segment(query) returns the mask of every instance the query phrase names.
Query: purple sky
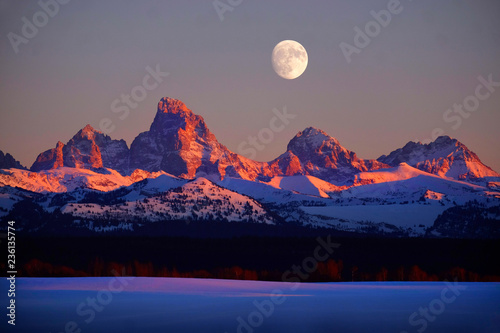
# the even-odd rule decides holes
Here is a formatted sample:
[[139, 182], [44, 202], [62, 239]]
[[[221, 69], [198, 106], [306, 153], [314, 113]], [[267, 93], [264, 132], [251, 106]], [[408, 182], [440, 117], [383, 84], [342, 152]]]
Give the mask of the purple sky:
[[[88, 123], [98, 129], [102, 118], [110, 118], [116, 128], [110, 135], [116, 139], [124, 138], [129, 145], [137, 134], [148, 129], [154, 117], [158, 101], [164, 96], [181, 99], [196, 113], [204, 117], [209, 127], [221, 142], [237, 153], [240, 144], [269, 125], [275, 107], [297, 116], [256, 155], [256, 160], [271, 160], [285, 151], [288, 141], [299, 131], [309, 126], [320, 127], [362, 158], [376, 158], [402, 146], [409, 141], [431, 139], [434, 128], [441, 128], [444, 133], [458, 139], [479, 155], [484, 163], [500, 172], [500, 157], [498, 145], [500, 141], [500, 86], [479, 102], [477, 109], [465, 118], [458, 113], [448, 114], [456, 120], [445, 122], [442, 115], [457, 102], [472, 101], [481, 76], [500, 82], [500, 1], [459, 1], [401, 0], [399, 14], [393, 14], [390, 22], [347, 62], [339, 45], [343, 42], [354, 45], [355, 26], [362, 28], [373, 19], [370, 12], [386, 9], [390, 1], [246, 1], [224, 13], [221, 21], [211, 1], [72, 1], [59, 7], [59, 11], [15, 52], [8, 36], [12, 32], [22, 37], [23, 16], [31, 23], [41, 9], [37, 1], [0, 0], [0, 134], [0, 149], [11, 154], [29, 168], [39, 152], [55, 147], [56, 141], [66, 142]], [[297, 40], [307, 49], [310, 63], [304, 74], [296, 80], [283, 80], [273, 71], [270, 57], [275, 44], [286, 39]], [[147, 66], [157, 67], [170, 74], [155, 88], [122, 120], [112, 110], [113, 101], [143, 83]]]

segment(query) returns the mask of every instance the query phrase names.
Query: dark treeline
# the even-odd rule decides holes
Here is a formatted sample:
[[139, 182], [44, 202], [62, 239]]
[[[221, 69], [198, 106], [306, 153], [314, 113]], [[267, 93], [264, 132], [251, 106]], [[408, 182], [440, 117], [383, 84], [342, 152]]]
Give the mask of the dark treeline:
[[[18, 237], [16, 252], [18, 276], [110, 276], [116, 273], [138, 276], [220, 278], [281, 281], [284, 273], [294, 266], [301, 267], [304, 273], [299, 277], [299, 281], [432, 281], [457, 279], [461, 281], [500, 281], [500, 267], [495, 253], [500, 253], [500, 242], [493, 240], [420, 239], [330, 237], [332, 241], [341, 245], [326, 260], [320, 261], [314, 271], [308, 272], [303, 268], [304, 259], [312, 257], [318, 244], [317, 237], [257, 237], [253, 236], [226, 238], [148, 237], [93, 236], [89, 237]], [[5, 272], [5, 261], [0, 261], [1, 270]], [[298, 277], [293, 272], [287, 277]]]

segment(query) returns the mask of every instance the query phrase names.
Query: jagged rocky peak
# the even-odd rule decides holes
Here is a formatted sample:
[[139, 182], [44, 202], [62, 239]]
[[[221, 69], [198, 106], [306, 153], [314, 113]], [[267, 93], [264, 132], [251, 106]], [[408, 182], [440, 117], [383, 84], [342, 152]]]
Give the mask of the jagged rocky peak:
[[127, 173], [128, 169], [129, 150], [125, 140], [114, 140], [101, 132], [96, 130], [90, 125], [86, 125], [83, 129], [79, 130], [65, 145], [60, 140], [56, 145], [56, 147], [39, 154], [36, 160], [31, 167], [31, 171], [38, 171], [58, 168], [63, 166], [89, 169], [102, 168], [104, 167], [114, 169], [123, 174]]
[[[278, 158], [280, 168], [285, 175], [290, 175], [290, 173], [311, 175], [319, 178], [325, 180], [340, 184], [351, 179], [357, 173], [363, 171], [380, 169], [388, 166], [374, 160], [363, 160], [358, 158], [355, 153], [343, 147], [338, 140], [319, 129], [314, 127], [308, 127], [296, 135], [289, 143], [287, 147], [289, 155], [284, 154]], [[287, 164], [293, 161], [293, 167]], [[297, 162], [300, 161], [300, 168]]]
[[459, 141], [458, 140], [450, 137], [451, 136], [443, 135], [445, 136], [440, 136], [433, 142], [436, 144], [444, 145], [451, 144], [455, 144]]
[[130, 168], [141, 168], [151, 171], [161, 170], [180, 177], [189, 178], [202, 175], [210, 175], [218, 177], [223, 177], [228, 173], [233, 176], [242, 177], [248, 179], [255, 179], [260, 171], [258, 162], [249, 161], [230, 151], [223, 145], [218, 142], [215, 136], [211, 133], [202, 117], [193, 113], [182, 101], [165, 97], [159, 101], [157, 112], [149, 131], [143, 132], [136, 137], [131, 145]]
[[338, 140], [319, 129], [314, 127], [309, 127], [295, 135], [289, 143], [286, 150], [290, 151], [302, 161], [306, 158], [319, 157], [323, 158], [328, 157], [329, 161], [334, 164], [340, 160], [338, 159], [351, 160], [357, 160], [356, 154], [353, 152], [343, 147]]
[[402, 148], [396, 149], [388, 155], [383, 155], [376, 160], [390, 165], [395, 166], [403, 162], [407, 163], [411, 166], [430, 173], [442, 176], [450, 177], [456, 179], [481, 179], [487, 177], [499, 177], [500, 175], [487, 166], [482, 163], [478, 156], [457, 139], [446, 136], [440, 136], [434, 141], [427, 144], [419, 142], [409, 142]]
[[302, 131], [296, 134], [296, 135], [289, 143], [287, 149], [295, 153], [295, 154], [303, 152], [304, 150], [328, 148], [332, 148], [335, 146], [340, 146], [340, 143], [334, 138], [330, 136], [325, 132], [317, 128], [313, 127], [308, 127]]
[[183, 138], [184, 140], [189, 139], [194, 139], [197, 135], [205, 140], [217, 141], [214, 135], [211, 133], [202, 117], [193, 113], [182, 101], [168, 97], [164, 97], [159, 101], [156, 115], [150, 127], [150, 132], [155, 132], [164, 135], [173, 135], [177, 134], [181, 136], [185, 136], [189, 133], [190, 138]]
[[0, 169], [8, 169], [12, 168], [21, 169], [27, 169], [21, 163], [14, 158], [11, 154], [7, 153], [4, 154], [4, 152], [0, 150]]
[[43, 152], [39, 154], [30, 169], [32, 171], [39, 172], [37, 171], [55, 169], [64, 166], [63, 153], [63, 149], [65, 145], [60, 141], [58, 141], [55, 148], [50, 149]]
[[168, 97], [164, 97], [159, 101], [158, 106], [158, 112], [165, 113], [170, 113], [175, 114], [179, 113], [192, 114], [192, 110], [188, 109], [184, 102], [180, 101], [182, 100], [175, 99]]
[[89, 140], [93, 140], [95, 137], [97, 132], [98, 133], [102, 134], [103, 133], [99, 131], [94, 129], [90, 124], [87, 124], [84, 128], [77, 132], [77, 133], [74, 137], [74, 138], [78, 137], [83, 138], [85, 138]]

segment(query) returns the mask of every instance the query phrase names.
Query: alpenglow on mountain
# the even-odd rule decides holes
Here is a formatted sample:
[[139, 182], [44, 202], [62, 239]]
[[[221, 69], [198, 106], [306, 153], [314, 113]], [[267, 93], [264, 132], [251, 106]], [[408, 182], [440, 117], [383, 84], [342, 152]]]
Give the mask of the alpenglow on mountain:
[[399, 165], [402, 161], [416, 168], [434, 174], [463, 180], [470, 179], [468, 180], [483, 179], [489, 177], [499, 177], [498, 173], [494, 171], [489, 167], [483, 164], [477, 155], [460, 142], [447, 136], [440, 136], [433, 142], [426, 144], [411, 142], [407, 143], [404, 147], [391, 152], [388, 156], [384, 155], [378, 158], [378, 161], [393, 166]]
[[0, 172], [0, 220], [18, 220], [18, 225], [28, 232], [59, 233], [61, 225], [72, 233], [82, 229], [93, 232], [137, 232], [152, 223], [203, 221], [254, 223], [265, 225], [296, 226], [334, 229], [340, 232], [407, 237], [466, 237], [483, 238], [500, 237], [500, 175], [482, 163], [478, 156], [457, 140], [443, 135], [430, 144], [411, 142], [376, 160], [363, 159], [341, 145], [339, 141], [318, 128], [307, 127], [292, 138], [283, 154], [270, 162], [257, 162], [235, 153], [218, 141], [201, 116], [195, 114], [180, 100], [165, 97], [160, 100], [155, 117], [148, 131], [138, 134], [129, 148], [124, 140], [115, 140], [87, 125], [66, 143], [59, 141], [55, 147], [39, 154], [29, 171], [25, 169], [9, 155], [3, 155], [4, 163]]
[[208, 128], [203, 118], [193, 113], [182, 101], [166, 97], [160, 100], [155, 117], [148, 131], [139, 134], [133, 141], [130, 150], [124, 140], [115, 140], [87, 125], [65, 144], [58, 142], [56, 147], [41, 153], [31, 167], [32, 171], [49, 170], [64, 166], [89, 169], [108, 168], [116, 170], [123, 175], [131, 174], [136, 168], [150, 172], [163, 171], [182, 178], [194, 178], [200, 176], [232, 177], [253, 180], [263, 176], [267, 177], [301, 175], [309, 175], [338, 184], [348, 183], [356, 173], [367, 171], [372, 171], [395, 166], [403, 162], [427, 172], [457, 179], [477, 179], [487, 177], [499, 177], [498, 173], [483, 164], [475, 154], [459, 141], [444, 136], [427, 145], [411, 142], [387, 155], [382, 156], [376, 160], [361, 159], [353, 152], [341, 146], [338, 140], [318, 129], [310, 127], [298, 133], [289, 143], [286, 152], [270, 162], [257, 162], [232, 152], [217, 140], [215, 136]]
[[86, 169], [99, 168], [110, 168], [118, 171], [121, 173], [127, 173], [129, 169], [129, 148], [124, 140], [113, 140], [108, 136], [94, 129], [88, 124], [84, 128], [74, 135], [72, 139], [65, 144], [60, 141], [57, 143], [55, 148], [40, 153], [31, 167], [31, 171], [37, 171], [55, 169], [62, 167], [69, 167]]

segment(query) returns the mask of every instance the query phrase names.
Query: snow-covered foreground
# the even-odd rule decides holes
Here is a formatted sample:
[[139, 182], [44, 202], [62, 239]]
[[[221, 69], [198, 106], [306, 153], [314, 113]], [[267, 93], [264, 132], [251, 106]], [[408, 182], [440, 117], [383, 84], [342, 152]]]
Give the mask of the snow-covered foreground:
[[[100, 278], [18, 278], [16, 289], [16, 327], [8, 325], [5, 316], [0, 325], [2, 332], [124, 332], [330, 332], [418, 332], [492, 332], [498, 332], [500, 328], [500, 283], [447, 283], [443, 282], [425, 283], [402, 282], [370, 283], [296, 283], [194, 279], [114, 277]], [[0, 286], [4, 291], [8, 290], [7, 280], [2, 279]], [[8, 301], [3, 295], [1, 306], [5, 311]]]

